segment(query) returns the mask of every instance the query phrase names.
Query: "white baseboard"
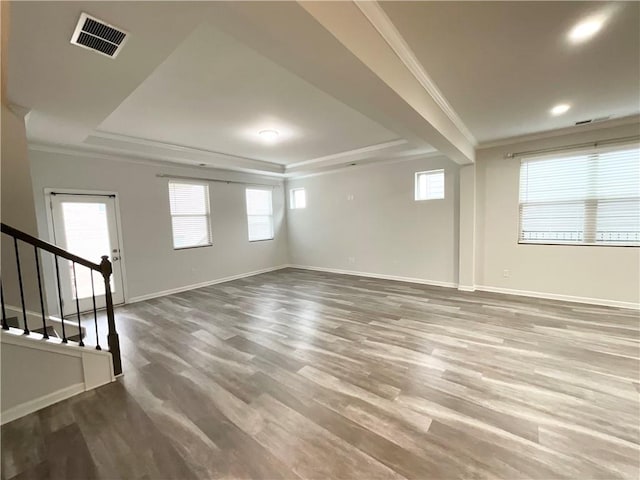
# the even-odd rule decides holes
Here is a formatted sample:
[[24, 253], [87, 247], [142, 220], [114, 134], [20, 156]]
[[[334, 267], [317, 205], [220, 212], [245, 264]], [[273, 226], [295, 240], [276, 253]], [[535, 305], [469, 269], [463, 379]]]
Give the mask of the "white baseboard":
[[0, 414], [0, 424], [5, 424], [19, 418], [66, 399], [85, 391], [85, 387], [83, 383], [77, 383], [35, 399], [29, 401], [8, 409]]
[[409, 277], [381, 274], [347, 270], [298, 265], [289, 265], [287, 267], [307, 270], [316, 271], [346, 275], [350, 275], [362, 277], [373, 278], [419, 284], [452, 288], [457, 288], [457, 283]]
[[283, 264], [277, 266], [221, 278], [213, 280], [130, 298], [126, 303], [133, 303], [222, 283], [287, 268], [294, 268], [306, 270], [381, 279], [386, 280], [397, 281], [450, 288], [456, 288], [460, 291], [465, 292], [481, 291], [511, 295], [558, 300], [576, 303], [609, 306], [631, 309], [640, 309], [640, 304], [635, 303], [596, 298], [574, 296], [532, 291], [521, 290], [479, 285], [460, 285], [454, 282], [450, 282], [365, 272], [330, 268], [291, 264]]
[[521, 290], [498, 287], [476, 285], [475, 289], [479, 291], [529, 297], [563, 301], [584, 304], [598, 305], [639, 310], [640, 304], [631, 302], [627, 302], [598, 298], [583, 297], [532, 291]]
[[388, 275], [319, 267], [296, 265], [291, 264], [286, 267], [308, 270], [349, 275], [421, 284], [451, 288], [456, 288], [462, 292], [466, 292], [483, 291], [487, 292], [554, 300], [558, 300], [575, 303], [608, 306], [631, 309], [640, 309], [640, 304], [629, 302], [617, 301], [605, 299], [565, 295], [542, 292], [520, 290], [478, 285], [460, 285], [455, 283]]
[[128, 304], [134, 303], [187, 291], [227, 282], [248, 277], [283, 269], [290, 266], [286, 264], [258, 270], [221, 278], [199, 283], [153, 293], [129, 298], [126, 302]]
[[468, 292], [474, 292], [476, 289], [476, 287], [472, 285], [471, 286], [465, 285], [458, 285], [458, 289], [459, 291]]

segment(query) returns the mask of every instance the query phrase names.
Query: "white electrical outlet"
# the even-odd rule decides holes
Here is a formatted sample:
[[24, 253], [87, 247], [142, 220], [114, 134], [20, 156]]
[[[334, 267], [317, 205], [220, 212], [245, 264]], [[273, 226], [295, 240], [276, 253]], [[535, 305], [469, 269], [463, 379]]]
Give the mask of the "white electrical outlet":
[[508, 278], [510, 277], [510, 273], [509, 269], [504, 269], [503, 272], [503, 276], [504, 278]]
[[348, 262], [351, 264], [355, 264], [355, 257], [351, 256], [349, 257], [348, 258]]
[[347, 200], [350, 201], [354, 200], [354, 195], [352, 194], [348, 194], [347, 196]]

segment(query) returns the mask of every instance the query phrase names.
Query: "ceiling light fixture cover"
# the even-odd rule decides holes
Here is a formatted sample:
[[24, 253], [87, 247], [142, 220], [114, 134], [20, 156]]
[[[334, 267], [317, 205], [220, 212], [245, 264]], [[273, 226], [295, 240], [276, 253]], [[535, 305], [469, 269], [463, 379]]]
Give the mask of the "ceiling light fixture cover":
[[573, 27], [569, 33], [569, 39], [574, 43], [579, 43], [587, 40], [600, 31], [603, 25], [605, 20], [603, 16], [597, 16], [595, 17], [591, 17], [582, 21]]
[[571, 107], [567, 104], [560, 104], [555, 106], [550, 110], [551, 114], [555, 116], [563, 114], [567, 112], [570, 108]]
[[260, 137], [269, 142], [273, 142], [277, 140], [279, 135], [279, 132], [275, 130], [269, 129], [265, 130], [262, 130], [257, 133], [261, 136]]

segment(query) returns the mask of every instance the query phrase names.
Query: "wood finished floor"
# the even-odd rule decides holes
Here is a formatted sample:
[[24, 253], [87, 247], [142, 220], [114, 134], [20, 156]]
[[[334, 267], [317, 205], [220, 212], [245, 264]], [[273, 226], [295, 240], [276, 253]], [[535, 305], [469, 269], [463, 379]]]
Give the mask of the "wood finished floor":
[[204, 479], [285, 478], [345, 479], [558, 478], [638, 478], [640, 470], [639, 389], [639, 317], [634, 311], [480, 293], [464, 293], [449, 289], [289, 269], [126, 306], [116, 310], [126, 373], [119, 381], [55, 405], [2, 427], [2, 478]]

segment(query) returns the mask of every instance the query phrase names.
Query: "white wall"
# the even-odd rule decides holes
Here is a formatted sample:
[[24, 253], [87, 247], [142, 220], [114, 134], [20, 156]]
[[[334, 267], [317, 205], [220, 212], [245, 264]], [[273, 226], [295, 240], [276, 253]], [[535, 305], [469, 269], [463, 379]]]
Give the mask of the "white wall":
[[[640, 247], [519, 245], [517, 241], [518, 223], [519, 175], [519, 160], [504, 158], [507, 153], [570, 145], [580, 143], [638, 135], [640, 128], [635, 124], [568, 135], [549, 137], [544, 139], [480, 150], [477, 155], [476, 173], [477, 183], [477, 217], [476, 284], [495, 288], [527, 292], [549, 296], [555, 295], [573, 297], [577, 299], [629, 306], [640, 303]], [[505, 278], [502, 272], [509, 269], [509, 277]]]
[[459, 187], [460, 194], [459, 201], [459, 208], [460, 212], [459, 217], [459, 273], [458, 278], [459, 284], [458, 288], [462, 290], [471, 291], [475, 290], [475, 267], [476, 245], [475, 235], [476, 225], [476, 187], [475, 164], [460, 167], [460, 174]]
[[[407, 278], [436, 283], [457, 284], [458, 239], [458, 166], [444, 157], [433, 157], [424, 159], [373, 165], [348, 167], [336, 172], [287, 181], [287, 189], [305, 187], [307, 196], [307, 209], [287, 210], [291, 264], [333, 269]], [[414, 172], [445, 168], [445, 199], [415, 202], [414, 197]]]
[[[28, 155], [24, 118], [2, 103], [0, 127], [1, 133], [1, 188], [1, 222], [32, 235], [37, 235], [37, 228], [33, 194], [31, 187], [32, 181]], [[6, 303], [21, 308], [14, 244], [10, 236], [2, 234], [1, 253], [3, 285]], [[35, 259], [32, 247], [20, 242], [19, 246], [25, 303], [26, 308], [39, 311], [40, 307], [37, 286]]]
[[[477, 288], [626, 306], [640, 303], [640, 248], [630, 247], [517, 245], [519, 161], [505, 158], [506, 153], [637, 135], [638, 124], [563, 135], [479, 150], [476, 165], [462, 168], [442, 157], [349, 167], [330, 173], [288, 180], [286, 190], [277, 187], [274, 191], [277, 233], [274, 242], [247, 242], [243, 186], [211, 183], [214, 247], [180, 251], [172, 250], [166, 181], [155, 176], [160, 173], [249, 179], [246, 175], [191, 168], [156, 166], [33, 151], [31, 157], [39, 229], [43, 237], [47, 232], [43, 192], [46, 187], [118, 191], [120, 199], [128, 293], [130, 299], [286, 264], [362, 273], [456, 286], [460, 280], [463, 288]], [[440, 168], [446, 169], [446, 200], [414, 202], [414, 172]], [[303, 210], [287, 210], [285, 223], [284, 196], [294, 187], [305, 187], [309, 206]], [[466, 189], [459, 196], [460, 184]]]
[[112, 357], [109, 352], [69, 345], [62, 345], [59, 340], [44, 340], [22, 335], [20, 330], [1, 331], [1, 351], [0, 358], [2, 385], [0, 397], [1, 410], [0, 421], [3, 424], [81, 392], [106, 384], [115, 380], [112, 363]]
[[153, 165], [31, 150], [30, 154], [39, 231], [42, 238], [49, 239], [44, 192], [46, 188], [109, 191], [117, 192], [119, 200], [123, 242], [122, 250], [126, 275], [126, 288], [128, 300], [133, 300], [224, 278], [279, 266], [288, 263], [283, 188], [278, 185], [273, 191], [275, 228], [274, 241], [248, 242], [244, 184], [209, 183], [213, 239], [213, 246], [182, 250], [173, 250], [168, 194], [168, 178], [157, 178], [158, 173], [269, 183], [279, 183], [276, 179], [199, 168]]
[[1, 400], [3, 413], [25, 403], [84, 382], [82, 366], [81, 361], [77, 358], [48, 351], [32, 349], [21, 345], [14, 345], [3, 342], [1, 350], [2, 370], [2, 387]]

